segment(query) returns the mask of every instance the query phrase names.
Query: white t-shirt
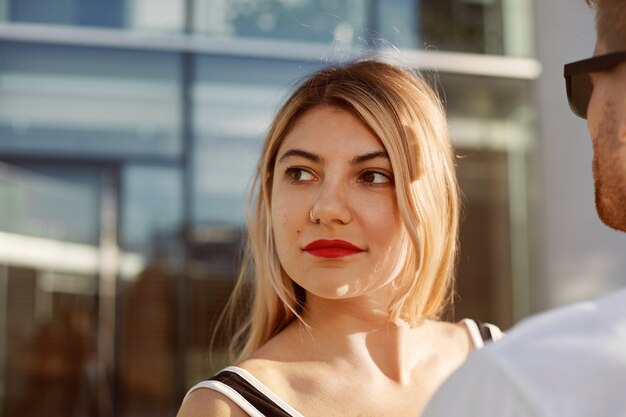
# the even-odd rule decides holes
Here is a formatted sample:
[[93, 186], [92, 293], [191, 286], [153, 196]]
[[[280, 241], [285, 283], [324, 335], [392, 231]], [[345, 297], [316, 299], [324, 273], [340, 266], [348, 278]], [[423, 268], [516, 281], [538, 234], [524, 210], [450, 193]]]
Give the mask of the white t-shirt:
[[504, 339], [472, 353], [464, 365], [445, 382], [423, 412], [422, 417], [613, 417], [626, 417], [626, 288], [602, 298], [553, 310], [525, 320], [511, 330]]

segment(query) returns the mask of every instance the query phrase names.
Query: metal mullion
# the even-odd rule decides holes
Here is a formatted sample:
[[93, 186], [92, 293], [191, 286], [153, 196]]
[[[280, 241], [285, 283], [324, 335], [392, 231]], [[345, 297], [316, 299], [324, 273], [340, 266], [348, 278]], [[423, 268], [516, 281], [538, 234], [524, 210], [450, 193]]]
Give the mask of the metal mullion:
[[[7, 41], [102, 48], [110, 48], [124, 50], [156, 51], [165, 52], [259, 58], [302, 61], [318, 60], [322, 57], [328, 57], [329, 61], [344, 59], [351, 54], [356, 58], [363, 53], [359, 50], [352, 50], [333, 57], [331, 48], [326, 43], [299, 42], [288, 40], [239, 39], [233, 38], [225, 39], [193, 34], [158, 35], [107, 29], [64, 28], [47, 25], [8, 24], [0, 22], [0, 41]], [[441, 51], [426, 51], [419, 49], [402, 49], [402, 63], [412, 62], [422, 70], [436, 70], [443, 73], [461, 74], [533, 80], [539, 78], [542, 68], [538, 59], [508, 56]], [[391, 52], [390, 56], [398, 55], [396, 50]], [[371, 0], [370, 6], [376, 4]]]
[[[188, 243], [192, 234], [194, 176], [193, 165], [193, 115], [192, 86], [195, 76], [194, 66], [196, 54], [192, 51], [181, 51], [180, 60], [181, 69], [180, 78], [180, 131], [182, 147], [181, 158], [181, 186], [183, 202], [182, 207], [182, 232], [179, 236], [183, 241], [183, 260], [181, 269], [175, 274], [176, 280], [174, 284], [176, 289], [175, 316], [176, 324], [174, 392], [174, 398], [182, 400], [188, 387], [186, 386], [187, 364], [186, 358], [188, 343], [190, 339], [190, 313], [188, 265], [189, 250]], [[195, 4], [194, 0], [184, 0], [185, 13], [184, 34], [188, 36], [193, 36], [193, 20]]]
[[5, 413], [6, 399], [6, 377], [7, 379], [6, 368], [7, 342], [7, 330], [8, 282], [8, 265], [0, 265], [0, 308], [3, 308], [0, 312], [0, 417], [3, 417]]
[[527, 150], [522, 146], [512, 146], [508, 150], [507, 155], [509, 199], [510, 233], [511, 278], [512, 290], [512, 314], [513, 322], [516, 322], [530, 314], [530, 243], [528, 231], [529, 227], [528, 220], [528, 188], [527, 181], [528, 175], [526, 162]]
[[117, 279], [120, 262], [120, 253], [118, 243], [118, 190], [116, 178], [116, 171], [110, 166], [103, 170], [100, 197], [100, 248], [98, 322], [98, 409], [100, 417], [114, 416], [115, 407], [112, 388], [110, 382], [115, 371], [116, 339], [116, 313]]

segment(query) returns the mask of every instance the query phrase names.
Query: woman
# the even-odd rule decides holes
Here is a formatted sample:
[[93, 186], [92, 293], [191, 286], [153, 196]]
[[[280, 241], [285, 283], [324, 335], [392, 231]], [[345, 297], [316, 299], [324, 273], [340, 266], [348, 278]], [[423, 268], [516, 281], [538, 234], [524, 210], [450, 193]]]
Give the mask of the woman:
[[[179, 417], [218, 416], [377, 416], [418, 415], [432, 393], [482, 340], [476, 323], [468, 320], [455, 324], [438, 320], [451, 300], [459, 213], [458, 191], [444, 110], [435, 93], [423, 80], [397, 67], [376, 61], [359, 61], [344, 67], [327, 68], [314, 74], [298, 88], [279, 111], [269, 131], [261, 157], [249, 223], [250, 262], [255, 284], [248, 318], [233, 341], [238, 354], [237, 367], [231, 367], [191, 389], [179, 412]], [[240, 299], [247, 273], [244, 268], [234, 298]]]

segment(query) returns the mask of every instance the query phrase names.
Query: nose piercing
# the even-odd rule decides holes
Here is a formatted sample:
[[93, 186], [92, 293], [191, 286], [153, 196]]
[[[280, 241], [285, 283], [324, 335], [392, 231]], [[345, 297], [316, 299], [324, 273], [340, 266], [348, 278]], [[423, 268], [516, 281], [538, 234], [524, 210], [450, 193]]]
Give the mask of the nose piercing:
[[320, 219], [315, 217], [313, 214], [313, 209], [311, 209], [309, 213], [309, 217], [311, 221], [312, 222], [316, 224], [320, 222]]

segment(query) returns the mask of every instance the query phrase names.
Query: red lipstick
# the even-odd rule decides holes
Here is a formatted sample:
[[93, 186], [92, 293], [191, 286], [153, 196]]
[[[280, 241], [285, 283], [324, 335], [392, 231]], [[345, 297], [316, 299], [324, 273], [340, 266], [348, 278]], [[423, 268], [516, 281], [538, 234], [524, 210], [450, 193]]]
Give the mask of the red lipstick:
[[358, 247], [346, 241], [337, 239], [338, 240], [317, 240], [312, 242], [305, 246], [303, 250], [315, 256], [325, 258], [339, 258], [364, 252], [365, 250]]

